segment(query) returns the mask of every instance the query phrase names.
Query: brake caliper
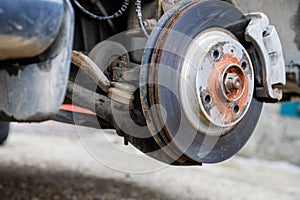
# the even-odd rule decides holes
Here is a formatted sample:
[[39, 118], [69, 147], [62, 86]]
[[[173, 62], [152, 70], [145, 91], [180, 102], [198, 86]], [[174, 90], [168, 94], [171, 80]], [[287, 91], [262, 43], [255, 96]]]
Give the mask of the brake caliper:
[[278, 85], [285, 85], [286, 81], [285, 70], [285, 63], [281, 43], [277, 31], [275, 27], [269, 24], [269, 18], [265, 14], [261, 13], [252, 13], [247, 15], [251, 20], [246, 30], [245, 34], [246, 40], [254, 45], [254, 47], [258, 54], [260, 65], [261, 63], [261, 84], [256, 87], [256, 93], [257, 97], [262, 98], [267, 102], [272, 102], [281, 100], [282, 96], [282, 91], [275, 87]]

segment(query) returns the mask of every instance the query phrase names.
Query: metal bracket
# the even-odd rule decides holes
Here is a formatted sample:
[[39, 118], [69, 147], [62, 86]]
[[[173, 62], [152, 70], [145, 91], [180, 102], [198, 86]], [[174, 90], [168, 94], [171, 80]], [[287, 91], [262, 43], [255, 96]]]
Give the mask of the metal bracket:
[[262, 87], [257, 87], [256, 90], [257, 97], [260, 97], [271, 101], [278, 101], [282, 99], [282, 91], [274, 86], [279, 85], [285, 85], [286, 83], [285, 63], [281, 43], [277, 31], [275, 27], [269, 24], [269, 18], [265, 14], [261, 13], [251, 13], [246, 16], [251, 20], [246, 30], [245, 35], [246, 41], [252, 43], [258, 53], [262, 68]]

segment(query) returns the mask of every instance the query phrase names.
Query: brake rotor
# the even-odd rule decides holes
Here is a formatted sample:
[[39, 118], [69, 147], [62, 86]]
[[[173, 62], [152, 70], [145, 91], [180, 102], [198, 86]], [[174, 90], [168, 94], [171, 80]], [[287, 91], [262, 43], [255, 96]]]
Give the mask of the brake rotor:
[[[192, 163], [216, 163], [227, 159], [239, 151], [245, 144], [253, 132], [260, 115], [262, 104], [253, 98], [254, 82], [254, 76], [252, 62], [246, 50], [242, 45], [244, 32], [248, 22], [242, 13], [232, 5], [219, 1], [205, 1], [203, 2], [186, 2], [177, 8], [170, 11], [162, 17], [153, 31], [147, 43], [142, 62], [143, 66], [141, 71], [140, 86], [140, 92], [143, 111], [150, 131], [157, 144], [163, 149], [165, 153], [176, 161]], [[151, 109], [154, 105], [156, 109]]]

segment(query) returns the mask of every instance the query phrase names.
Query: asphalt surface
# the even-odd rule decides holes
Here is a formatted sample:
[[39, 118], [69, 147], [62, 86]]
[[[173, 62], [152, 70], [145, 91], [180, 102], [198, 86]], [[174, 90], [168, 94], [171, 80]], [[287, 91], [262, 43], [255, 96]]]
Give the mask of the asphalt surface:
[[281, 162], [273, 162], [235, 157], [223, 163], [214, 165], [205, 165], [201, 167], [172, 167], [163, 165], [145, 156], [130, 146], [124, 146], [122, 140], [110, 131], [104, 132], [92, 129], [77, 129], [73, 126], [52, 122], [38, 124], [13, 124], [11, 134], [6, 144], [0, 148], [0, 199], [101, 199], [198, 199], [202, 200], [225, 199], [264, 199], [296, 199], [300, 199], [300, 169], [295, 166]]

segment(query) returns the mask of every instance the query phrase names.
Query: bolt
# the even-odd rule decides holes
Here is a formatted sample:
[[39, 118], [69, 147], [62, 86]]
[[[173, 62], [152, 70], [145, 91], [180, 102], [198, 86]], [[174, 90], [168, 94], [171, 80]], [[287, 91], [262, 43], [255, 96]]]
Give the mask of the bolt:
[[226, 77], [224, 82], [226, 91], [229, 92], [233, 92], [237, 90], [242, 86], [240, 76], [239, 78], [236, 74], [232, 73], [228, 73]]
[[233, 82], [233, 86], [235, 89], [239, 89], [241, 86], [241, 82], [239, 77], [238, 77], [234, 79]]
[[122, 56], [121, 55], [117, 61], [117, 66], [120, 67], [128, 67], [127, 56], [125, 55]]

